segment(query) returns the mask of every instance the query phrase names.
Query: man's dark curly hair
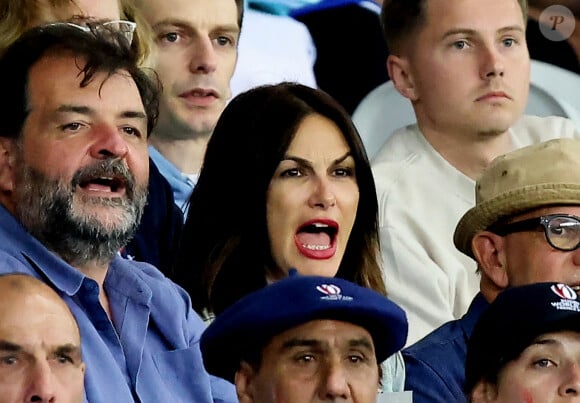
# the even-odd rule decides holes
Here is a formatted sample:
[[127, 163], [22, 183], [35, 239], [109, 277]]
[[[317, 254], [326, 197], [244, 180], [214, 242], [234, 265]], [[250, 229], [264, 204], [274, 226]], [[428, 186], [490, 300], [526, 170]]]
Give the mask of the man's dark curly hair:
[[[120, 33], [99, 25], [89, 25], [87, 31], [68, 23], [57, 23], [36, 27], [26, 32], [0, 56], [0, 85], [4, 99], [3, 116], [0, 120], [0, 137], [19, 138], [29, 112], [28, 93], [29, 70], [43, 57], [48, 54], [72, 55], [76, 58], [82, 78], [80, 86], [83, 87], [89, 84], [97, 73], [105, 73], [109, 76], [119, 72], [129, 74], [137, 86], [147, 116], [148, 136], [156, 122], [158, 113], [160, 85], [156, 75], [145, 71], [138, 66], [138, 54], [132, 49], [124, 36]], [[47, 80], [58, 80], [58, 77], [46, 77]]]

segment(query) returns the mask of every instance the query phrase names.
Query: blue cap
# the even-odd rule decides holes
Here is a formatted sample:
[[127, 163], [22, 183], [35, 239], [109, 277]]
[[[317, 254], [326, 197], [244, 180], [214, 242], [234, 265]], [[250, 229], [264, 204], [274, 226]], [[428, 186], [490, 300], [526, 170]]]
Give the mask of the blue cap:
[[331, 319], [359, 325], [368, 331], [373, 340], [377, 361], [381, 362], [402, 348], [407, 340], [408, 324], [404, 311], [396, 304], [377, 292], [340, 278], [297, 275], [295, 270], [291, 270], [290, 276], [245, 296], [216, 317], [202, 335], [200, 345], [206, 370], [211, 374], [228, 380], [232, 382], [243, 358], [252, 356], [261, 351], [273, 337], [287, 330], [317, 319]]
[[476, 324], [472, 335], [468, 343], [466, 362], [466, 370], [465, 392], [469, 395], [480, 380], [494, 380], [501, 369], [509, 362], [516, 359], [535, 339], [543, 334], [565, 330], [570, 330], [580, 332], [580, 299], [572, 288], [564, 284], [550, 282], [533, 284], [509, 288], [501, 292], [481, 316]]

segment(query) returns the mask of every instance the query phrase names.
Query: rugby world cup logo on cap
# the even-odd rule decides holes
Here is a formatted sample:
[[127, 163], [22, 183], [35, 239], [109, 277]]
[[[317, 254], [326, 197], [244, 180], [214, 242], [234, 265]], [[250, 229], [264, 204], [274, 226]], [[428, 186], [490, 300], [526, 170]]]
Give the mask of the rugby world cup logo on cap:
[[570, 287], [564, 284], [558, 284], [551, 286], [551, 291], [559, 297], [561, 301], [555, 302], [551, 302], [551, 305], [558, 310], [565, 310], [569, 311], [580, 312], [580, 302], [577, 301], [577, 295], [575, 291]]
[[341, 293], [341, 289], [337, 286], [332, 284], [322, 284], [316, 287], [316, 289], [320, 292], [327, 295], [337, 295]]
[[324, 295], [320, 298], [323, 300], [339, 300], [348, 301], [352, 300], [352, 297], [342, 295], [341, 292], [342, 292], [341, 288], [336, 285], [332, 284], [321, 284], [316, 286], [316, 290]]
[[577, 299], [577, 295], [574, 290], [570, 287], [564, 284], [559, 283], [561, 284], [552, 285], [551, 289], [554, 293], [560, 297], [560, 298], [573, 300]]

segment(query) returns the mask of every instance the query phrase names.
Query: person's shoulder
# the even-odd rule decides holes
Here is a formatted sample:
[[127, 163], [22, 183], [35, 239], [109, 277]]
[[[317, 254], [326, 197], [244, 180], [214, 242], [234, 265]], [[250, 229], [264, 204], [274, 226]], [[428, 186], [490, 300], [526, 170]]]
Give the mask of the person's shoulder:
[[413, 390], [413, 401], [418, 402], [459, 402], [463, 401], [464, 368], [466, 355], [467, 341], [465, 334], [461, 330], [460, 319], [446, 323], [421, 340], [402, 351], [406, 371], [405, 390]]
[[[155, 300], [159, 301], [168, 302], [168, 299], [176, 299], [187, 300], [186, 292], [182, 289], [170, 279], [163, 274], [158, 268], [146, 262], [142, 262], [119, 257], [114, 260], [112, 264], [117, 265], [116, 269], [125, 271], [125, 275], [134, 275], [150, 289], [153, 295]], [[160, 294], [165, 295], [159, 299]]]
[[[158, 269], [149, 263], [133, 261], [119, 257], [114, 260], [115, 269], [124, 271], [123, 277], [132, 277], [136, 284], [140, 284], [145, 288], [150, 290], [151, 296], [150, 307], [154, 316], [161, 318], [164, 323], [164, 328], [169, 329], [175, 329], [187, 327], [192, 337], [198, 337], [206, 326], [203, 322], [202, 318], [191, 308], [191, 301], [189, 295], [184, 289], [167, 277]], [[189, 325], [183, 325], [186, 321]]]
[[410, 125], [399, 129], [394, 132], [383, 145], [372, 160], [371, 163], [372, 172], [378, 189], [382, 189], [389, 188], [396, 183], [403, 181], [410, 176], [415, 177], [415, 170], [420, 169], [420, 163], [423, 150], [419, 145], [420, 144], [422, 135], [416, 125]]
[[385, 163], [400, 162], [408, 161], [421, 153], [422, 149], [420, 146], [423, 136], [419, 128], [416, 124], [411, 124], [397, 129], [391, 134], [388, 137], [374, 157], [372, 159], [371, 164], [373, 167], [377, 167]]
[[[25, 260], [21, 260], [19, 257], [8, 251], [0, 250], [0, 274], [17, 273], [30, 274], [35, 275], [35, 272], [29, 265], [25, 264]], [[19, 256], [23, 259], [25, 259], [24, 256]]]
[[437, 328], [420, 340], [402, 350], [402, 354], [405, 359], [411, 356], [415, 357], [424, 361], [431, 361], [439, 359], [443, 352], [453, 351], [456, 350], [458, 344], [464, 344], [466, 339], [461, 323], [461, 319], [457, 319], [446, 323]]
[[488, 303], [480, 292], [473, 299], [466, 313], [460, 318], [445, 323], [437, 328], [415, 343], [403, 349], [402, 353], [406, 363], [410, 360], [428, 362], [432, 362], [434, 366], [439, 366], [438, 360], [448, 354], [449, 358], [456, 357], [464, 359], [467, 347], [467, 342], [481, 313], [487, 309]]
[[[434, 192], [443, 195], [439, 190], [441, 184], [437, 178], [449, 181], [445, 183], [454, 183], [452, 177], [459, 175], [459, 171], [448, 163], [426, 140], [417, 125], [410, 125], [396, 131], [387, 141], [372, 162], [371, 167], [377, 191], [379, 202], [394, 199], [398, 200], [395, 204], [402, 202], [407, 204], [411, 199], [424, 205], [424, 194]], [[473, 187], [470, 183], [470, 192]]]
[[576, 127], [573, 121], [567, 118], [556, 116], [548, 116], [544, 117], [529, 115], [524, 115], [512, 126], [511, 130], [517, 141], [530, 144], [555, 138], [572, 137], [580, 137], [580, 129]]

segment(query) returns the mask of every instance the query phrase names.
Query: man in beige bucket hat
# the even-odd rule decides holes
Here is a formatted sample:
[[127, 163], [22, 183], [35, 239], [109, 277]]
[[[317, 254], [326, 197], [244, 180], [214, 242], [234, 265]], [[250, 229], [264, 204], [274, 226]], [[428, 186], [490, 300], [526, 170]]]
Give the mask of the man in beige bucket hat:
[[421, 391], [412, 391], [433, 402], [465, 402], [463, 386], [467, 342], [479, 317], [500, 292], [508, 287], [543, 282], [564, 282], [578, 292], [580, 288], [580, 139], [556, 139], [519, 149], [495, 159], [476, 183], [476, 205], [465, 213], [458, 223], [454, 235], [454, 243], [460, 251], [476, 260], [481, 277], [480, 291], [473, 300], [467, 313], [460, 319], [446, 323], [417, 343], [403, 351], [406, 365], [412, 364], [413, 376], [422, 376]]
[[559, 139], [542, 143], [515, 151], [497, 158], [476, 184], [476, 206], [472, 208], [460, 219], [454, 234], [454, 243], [461, 252], [479, 261], [471, 247], [478, 249], [477, 245], [472, 245], [475, 236], [481, 231], [488, 229], [498, 229], [503, 227], [499, 223], [512, 221], [510, 218], [540, 207], [556, 205], [580, 205], [580, 141], [571, 139]]

